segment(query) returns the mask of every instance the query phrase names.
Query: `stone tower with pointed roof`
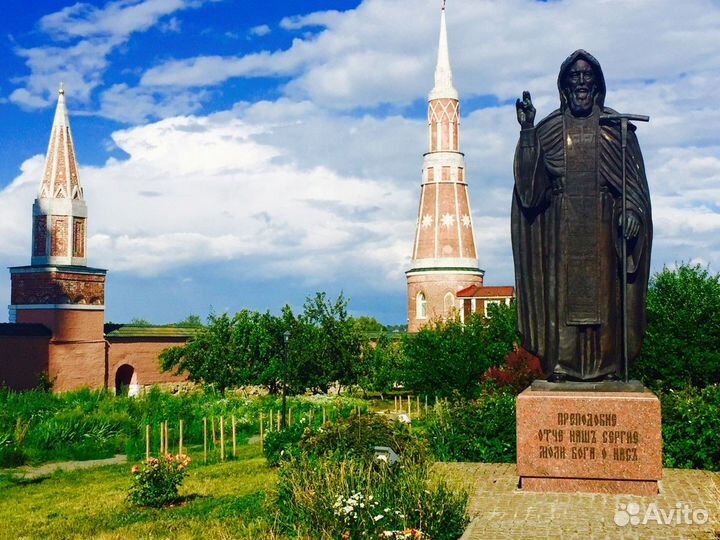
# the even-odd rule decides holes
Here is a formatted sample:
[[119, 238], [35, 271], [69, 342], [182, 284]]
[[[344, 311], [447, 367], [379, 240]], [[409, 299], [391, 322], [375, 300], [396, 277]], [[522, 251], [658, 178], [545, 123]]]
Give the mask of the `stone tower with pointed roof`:
[[87, 267], [87, 208], [80, 182], [64, 92], [61, 85], [49, 143], [44, 171], [37, 197], [33, 205], [31, 265], [11, 268], [11, 301], [9, 319], [11, 323], [40, 323], [52, 332], [48, 353], [48, 374], [60, 388], [84, 385], [102, 388], [105, 371], [103, 364], [105, 356], [104, 321], [105, 300], [104, 295], [106, 270]]
[[456, 295], [459, 290], [472, 286], [482, 286], [484, 272], [479, 268], [469, 199], [464, 156], [460, 151], [459, 97], [453, 83], [450, 65], [446, 23], [446, 12], [444, 2], [442, 8], [437, 64], [435, 71], [435, 84], [428, 98], [428, 126], [429, 150], [424, 156], [420, 201], [411, 267], [406, 273], [408, 288], [408, 331], [414, 332], [432, 319], [447, 317], [460, 308]]

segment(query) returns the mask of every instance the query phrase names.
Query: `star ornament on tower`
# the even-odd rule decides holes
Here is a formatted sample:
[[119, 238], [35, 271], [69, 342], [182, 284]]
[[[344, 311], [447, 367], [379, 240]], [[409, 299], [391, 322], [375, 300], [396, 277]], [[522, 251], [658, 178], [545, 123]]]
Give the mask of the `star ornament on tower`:
[[469, 228], [471, 225], [471, 219], [469, 215], [466, 214], [462, 216], [462, 223], [464, 227]]
[[432, 216], [428, 214], [427, 214], [422, 218], [421, 225], [423, 229], [425, 229], [429, 228], [432, 224], [433, 220]]
[[447, 213], [442, 216], [441, 221], [442, 225], [448, 228], [452, 227], [454, 224], [455, 219], [453, 215], [449, 213]]

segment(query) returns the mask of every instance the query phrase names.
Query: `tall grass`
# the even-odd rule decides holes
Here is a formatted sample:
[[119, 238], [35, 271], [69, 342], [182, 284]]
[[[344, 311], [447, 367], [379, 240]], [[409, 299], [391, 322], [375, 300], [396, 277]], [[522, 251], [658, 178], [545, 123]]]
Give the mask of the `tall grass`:
[[[109, 457], [117, 453], [127, 453], [131, 459], [138, 459], [145, 454], [145, 425], [152, 427], [152, 449], [157, 451], [160, 422], [168, 421], [171, 442], [178, 443], [179, 420], [183, 420], [184, 445], [203, 444], [203, 418], [207, 418], [209, 431], [214, 417], [216, 433], [219, 438], [219, 417], [225, 417], [226, 441], [230, 432], [231, 417], [235, 415], [237, 436], [242, 441], [259, 432], [259, 415], [262, 411], [266, 419], [272, 409], [276, 413], [280, 410], [281, 400], [277, 396], [247, 397], [233, 393], [219, 394], [210, 390], [199, 390], [183, 394], [173, 395], [154, 389], [139, 398], [119, 397], [105, 391], [82, 390], [58, 395], [36, 391], [18, 393], [3, 388], [0, 392], [0, 466], [13, 466], [26, 462], [35, 463], [71, 459], [93, 459]], [[320, 398], [299, 397], [288, 399], [288, 405], [297, 419], [313, 410], [315, 418], [321, 418], [323, 406], [329, 416], [347, 416], [354, 407], [365, 405], [359, 400], [344, 398]]]

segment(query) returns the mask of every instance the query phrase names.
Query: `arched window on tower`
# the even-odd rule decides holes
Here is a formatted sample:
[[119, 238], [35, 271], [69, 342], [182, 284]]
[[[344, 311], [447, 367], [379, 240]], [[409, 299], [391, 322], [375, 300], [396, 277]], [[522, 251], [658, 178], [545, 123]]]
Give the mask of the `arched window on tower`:
[[419, 292], [416, 298], [416, 319], [427, 319], [427, 301], [425, 296], [423, 292]]
[[451, 315], [455, 307], [455, 299], [454, 295], [449, 291], [444, 297], [444, 310], [443, 312], [445, 317]]

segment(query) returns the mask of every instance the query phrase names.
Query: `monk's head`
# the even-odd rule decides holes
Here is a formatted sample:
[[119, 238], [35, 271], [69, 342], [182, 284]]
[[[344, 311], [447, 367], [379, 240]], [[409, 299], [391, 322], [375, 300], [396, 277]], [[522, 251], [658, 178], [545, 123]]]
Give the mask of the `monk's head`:
[[577, 58], [570, 66], [566, 73], [563, 89], [566, 97], [568, 106], [574, 116], [588, 116], [592, 111], [597, 93], [597, 78], [593, 66], [583, 58]]

